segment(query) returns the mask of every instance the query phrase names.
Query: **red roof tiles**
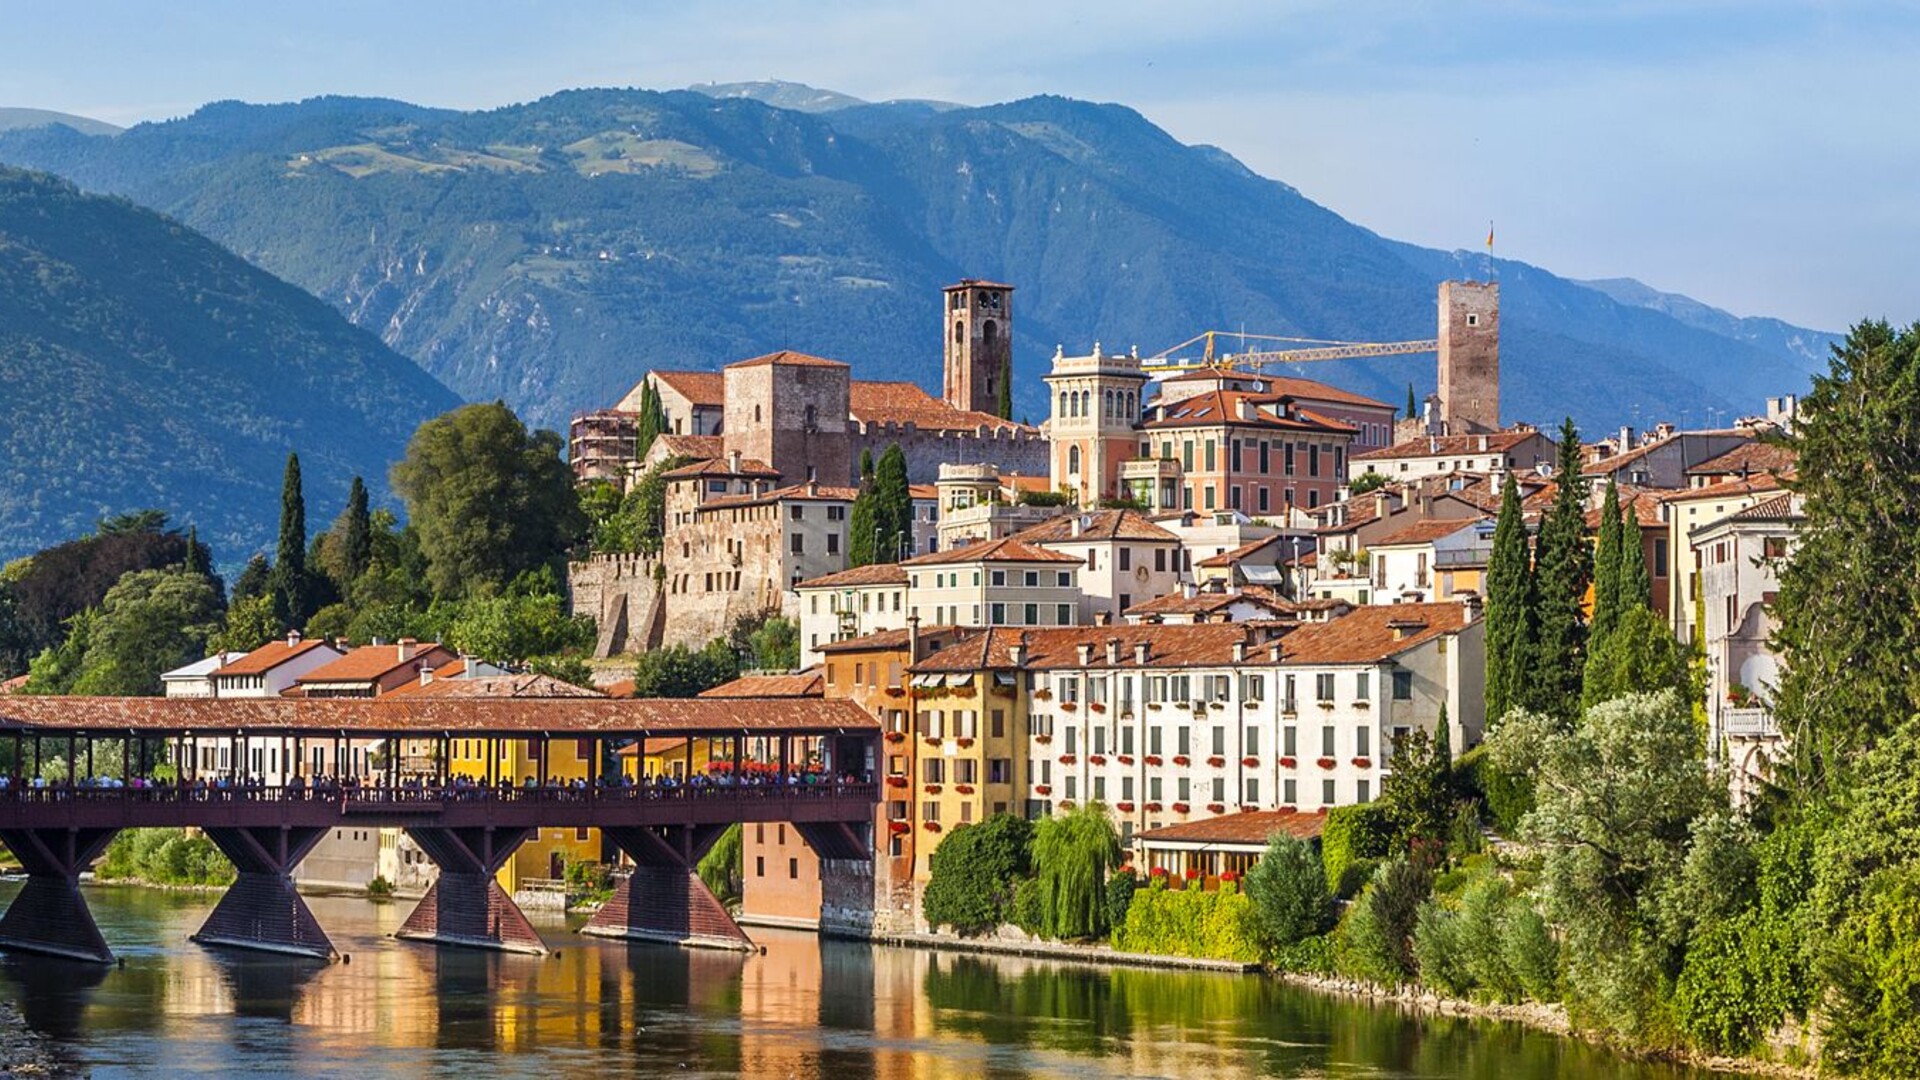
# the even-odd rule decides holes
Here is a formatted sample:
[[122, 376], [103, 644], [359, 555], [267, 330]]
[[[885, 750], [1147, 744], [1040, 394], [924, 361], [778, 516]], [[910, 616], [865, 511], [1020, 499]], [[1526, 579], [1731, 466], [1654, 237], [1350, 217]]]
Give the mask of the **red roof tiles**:
[[447, 698], [403, 695], [360, 699], [328, 698], [229, 699], [13, 696], [0, 703], [0, 730], [20, 727], [108, 732], [126, 730], [296, 732], [432, 732], [577, 735], [599, 733], [626, 734], [715, 733], [750, 731], [873, 733], [879, 723], [862, 708], [848, 700], [764, 699]]
[[1139, 843], [1223, 844], [1245, 846], [1263, 846], [1274, 836], [1283, 833], [1305, 841], [1319, 836], [1325, 824], [1325, 813], [1302, 813], [1291, 808], [1230, 814], [1169, 825], [1136, 834], [1134, 838]]
[[1131, 508], [1090, 511], [1075, 511], [1053, 517], [1014, 534], [1012, 539], [1038, 544], [1078, 541], [1085, 542], [1112, 540], [1156, 541], [1178, 543], [1179, 537], [1156, 524], [1146, 515]]
[[824, 575], [800, 582], [795, 589], [834, 588], [848, 588], [866, 586], [905, 586], [908, 582], [908, 575], [899, 563], [877, 563]]
[[968, 544], [922, 555], [903, 561], [900, 565], [907, 567], [959, 564], [982, 562], [1081, 564], [1083, 560], [1008, 536], [1000, 540]]
[[734, 680], [703, 691], [698, 697], [706, 699], [775, 698], [817, 698], [823, 696], [823, 671], [817, 666], [798, 673], [742, 675]]
[[307, 654], [316, 648], [327, 648], [330, 652], [335, 650], [322, 639], [304, 640], [291, 645], [284, 638], [266, 644], [248, 653], [238, 660], [214, 671], [210, 677], [220, 677], [262, 674], [296, 657]]

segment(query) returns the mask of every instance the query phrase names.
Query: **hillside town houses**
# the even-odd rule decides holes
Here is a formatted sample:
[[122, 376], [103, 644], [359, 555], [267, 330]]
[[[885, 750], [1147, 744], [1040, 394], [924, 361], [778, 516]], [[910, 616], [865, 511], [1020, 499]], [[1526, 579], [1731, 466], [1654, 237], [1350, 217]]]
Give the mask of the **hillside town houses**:
[[[578, 482], [660, 492], [658, 545], [595, 555], [569, 566], [570, 604], [598, 626], [597, 652], [615, 673], [625, 656], [676, 645], [698, 648], [749, 621], [783, 615], [797, 627], [798, 668], [752, 673], [703, 694], [755, 710], [776, 701], [848, 699], [881, 723], [884, 741], [866, 768], [883, 787], [872, 825], [875, 927], [924, 930], [919, 897], [943, 837], [998, 813], [1034, 818], [1097, 803], [1140, 866], [1244, 870], [1267, 834], [1313, 835], [1326, 809], [1373, 801], [1391, 777], [1400, 740], [1445, 729], [1456, 753], [1484, 738], [1485, 579], [1503, 487], [1512, 480], [1531, 529], [1555, 498], [1559, 447], [1532, 425], [1499, 426], [1495, 292], [1441, 299], [1441, 389], [1418, 416], [1314, 380], [1228, 365], [1170, 366], [1132, 351], [1055, 352], [1045, 378], [1049, 415], [1036, 426], [1000, 416], [1011, 387], [1012, 286], [967, 280], [942, 291], [943, 393], [852, 378], [849, 364], [788, 350], [739, 361], [717, 371], [653, 370], [611, 409], [575, 419], [570, 458]], [[1613, 482], [1648, 566], [1652, 605], [1706, 660], [1710, 756], [1737, 797], [1752, 789], [1784, 748], [1767, 706], [1777, 666], [1768, 649], [1776, 568], [1795, 543], [1791, 455], [1765, 436], [1792, 421], [1790, 398], [1728, 429], [1621, 431], [1579, 449], [1597, 531], [1602, 488]], [[214, 655], [165, 676], [166, 694], [181, 697], [561, 696], [588, 692], [425, 642], [309, 641], [296, 632], [249, 652]], [[398, 744], [348, 738], [296, 748], [271, 739], [218, 735], [191, 740], [179, 765], [187, 775], [237, 769], [268, 780], [445, 762], [474, 774], [592, 775], [574, 747]], [[742, 921], [813, 926], [822, 905], [820, 863], [796, 830], [758, 826], [744, 834]], [[302, 866], [303, 881], [360, 886], [377, 874], [417, 890], [431, 883], [431, 862], [398, 830], [338, 830]], [[854, 522], [872, 462], [899, 447], [911, 525], [897, 543], [856, 565]], [[556, 876], [567, 861], [601, 857], [592, 830], [543, 830], [501, 872], [505, 887]], [[618, 769], [686, 781], [719, 764], [692, 743], [621, 749]], [[640, 447], [641, 410], [657, 402], [657, 437]]]

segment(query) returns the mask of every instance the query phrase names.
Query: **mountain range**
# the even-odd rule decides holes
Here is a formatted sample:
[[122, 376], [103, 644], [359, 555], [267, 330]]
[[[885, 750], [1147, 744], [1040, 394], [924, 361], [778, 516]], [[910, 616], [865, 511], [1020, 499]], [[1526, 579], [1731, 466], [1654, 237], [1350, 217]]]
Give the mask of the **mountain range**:
[[[925, 101], [871, 103], [791, 83], [742, 83], [683, 91], [575, 90], [504, 108], [466, 113], [377, 99], [326, 97], [283, 105], [210, 104], [182, 119], [138, 125], [108, 137], [57, 124], [0, 132], [0, 160], [49, 171], [171, 214], [270, 272], [309, 290], [468, 399], [503, 399], [545, 426], [612, 402], [650, 367], [708, 368], [781, 347], [847, 359], [866, 378], [908, 378], [939, 388], [939, 286], [967, 276], [1015, 283], [1016, 416], [1045, 417], [1040, 376], [1053, 349], [1138, 348], [1150, 355], [1209, 327], [1318, 338], [1394, 341], [1434, 336], [1436, 282], [1454, 276], [1501, 281], [1505, 416], [1548, 423], [1566, 412], [1590, 429], [1666, 418], [1695, 423], [1759, 411], [1766, 395], [1799, 391], [1835, 337], [1771, 320], [1744, 319], [1628, 281], [1581, 283], [1517, 261], [1399, 244], [1348, 221], [1214, 147], [1184, 145], [1129, 108], [1045, 96], [975, 109]], [[1395, 403], [1435, 384], [1430, 358], [1392, 358], [1317, 364], [1304, 373]]]
[[69, 181], [0, 167], [0, 562], [91, 531], [105, 517], [153, 507], [169, 512], [177, 526], [193, 525], [223, 566], [234, 566], [274, 543], [282, 469], [289, 449], [301, 454], [310, 522], [327, 523], [344, 505], [352, 476], [363, 475], [377, 498], [386, 501], [387, 471], [420, 421], [458, 404], [454, 395], [425, 372], [309, 294], [264, 272], [175, 221], [117, 198], [83, 194]]

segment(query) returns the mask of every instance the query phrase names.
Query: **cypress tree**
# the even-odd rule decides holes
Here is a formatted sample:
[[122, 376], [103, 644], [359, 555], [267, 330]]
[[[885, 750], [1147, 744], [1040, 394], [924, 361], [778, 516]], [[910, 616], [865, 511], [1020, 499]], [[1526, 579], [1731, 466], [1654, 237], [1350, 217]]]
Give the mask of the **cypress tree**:
[[1555, 473], [1556, 493], [1539, 529], [1535, 572], [1536, 631], [1531, 670], [1523, 685], [1527, 692], [1522, 703], [1537, 711], [1572, 720], [1580, 698], [1585, 634], [1582, 610], [1592, 571], [1592, 554], [1585, 535], [1587, 485], [1581, 474], [1579, 433], [1569, 417], [1563, 424]]
[[870, 448], [863, 448], [860, 460], [860, 485], [850, 513], [848, 551], [850, 568], [869, 565], [875, 562], [874, 462]]
[[1511, 692], [1525, 668], [1532, 623], [1532, 567], [1518, 486], [1510, 472], [1505, 477], [1500, 510], [1495, 529], [1486, 578], [1486, 667], [1485, 678], [1486, 718], [1489, 728], [1498, 723], [1515, 703]]
[[185, 565], [188, 571], [210, 577], [212, 573], [210, 550], [197, 539], [197, 524], [189, 527], [187, 540]]
[[1593, 562], [1593, 601], [1588, 626], [1588, 646], [1590, 652], [1598, 648], [1617, 621], [1622, 602], [1620, 574], [1623, 568], [1622, 547], [1624, 541], [1617, 485], [1611, 476], [1608, 481], [1601, 509]]
[[371, 534], [367, 492], [361, 477], [355, 476], [352, 481], [346, 509], [342, 542], [344, 571], [346, 579], [342, 584], [343, 589], [349, 586], [366, 571], [371, 561]]
[[276, 559], [273, 568], [272, 591], [276, 613], [285, 625], [300, 627], [310, 613], [307, 609], [307, 576], [306, 561], [307, 537], [301, 471], [297, 454], [290, 452], [283, 480], [282, 506]]
[[1410, 382], [1407, 390], [1406, 419], [1415, 419], [1418, 414], [1418, 404], [1413, 384]]
[[641, 398], [635, 454], [636, 460], [644, 458], [656, 438], [666, 430], [667, 423], [661, 398], [650, 377], [643, 386]]
[[1617, 574], [1617, 601], [1616, 618], [1636, 607], [1652, 607], [1652, 597], [1649, 571], [1645, 559], [1644, 545], [1637, 517], [1629, 507], [1624, 512], [1621, 527], [1620, 568]]
[[882, 455], [875, 469], [873, 485], [873, 516], [876, 538], [872, 555], [875, 562], [893, 562], [912, 554], [912, 507], [904, 453], [898, 443], [893, 443]]

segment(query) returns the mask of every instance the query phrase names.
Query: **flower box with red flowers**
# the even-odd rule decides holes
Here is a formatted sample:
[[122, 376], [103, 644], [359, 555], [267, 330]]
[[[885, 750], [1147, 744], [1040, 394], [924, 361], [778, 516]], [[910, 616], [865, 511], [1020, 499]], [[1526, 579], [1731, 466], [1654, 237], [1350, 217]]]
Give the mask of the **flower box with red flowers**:
[[1035, 737], [1036, 743], [1040, 745], [1050, 745], [1054, 738], [1048, 734], [1042, 734]]
[[1224, 813], [1225, 809], [1225, 805], [1221, 803], [1211, 803], [1207, 805], [1207, 809], [1210, 813], [1219, 814]]
[[903, 732], [895, 731], [889, 731], [885, 737], [887, 742], [897, 744], [904, 741], [906, 736]]
[[1128, 801], [1122, 801], [1117, 804], [1117, 809], [1124, 813], [1130, 813], [1134, 811], [1135, 807], [1135, 803]]
[[925, 784], [923, 790], [928, 794], [940, 794], [942, 790], [942, 784]]
[[1147, 709], [1157, 711], [1161, 709], [1162, 707], [1161, 703], [1155, 702], [1150, 702], [1146, 704]]
[[1252, 756], [1247, 756], [1242, 759], [1242, 765], [1250, 768], [1257, 767], [1260, 763], [1259, 758]]
[[936, 737], [928, 736], [923, 739], [924, 743], [928, 746], [933, 747], [939, 747], [942, 741]]
[[1297, 758], [1290, 756], [1284, 756], [1278, 759], [1281, 767], [1288, 768], [1294, 768], [1297, 764]]
[[896, 834], [902, 834], [907, 832], [911, 829], [909, 823], [904, 821], [891, 821], [889, 824], [889, 832]]
[[1071, 766], [1077, 763], [1077, 756], [1072, 754], [1060, 755], [1059, 761], [1062, 765]]
[[1037, 700], [1050, 700], [1052, 696], [1051, 692], [1046, 689], [1040, 689], [1034, 691], [1032, 696]]
[[1094, 765], [1104, 765], [1106, 762], [1106, 757], [1101, 754], [1093, 754], [1088, 757], [1089, 762]]
[[1221, 872], [1218, 878], [1219, 882], [1223, 884], [1233, 884], [1238, 883], [1241, 879], [1241, 875], [1231, 870]]
[[1183, 875], [1184, 879], [1188, 881], [1195, 881], [1200, 879], [1201, 873], [1197, 868], [1189, 867], [1184, 870]]
[[1179, 766], [1189, 766], [1192, 760], [1186, 755], [1175, 755], [1172, 760], [1174, 765]]
[[922, 828], [927, 831], [937, 833], [943, 830], [940, 823], [935, 821], [925, 821]]
[[1077, 711], [1077, 703], [1073, 701], [1062, 701], [1058, 707], [1062, 712], [1071, 713]]
[[897, 686], [889, 686], [884, 689], [887, 696], [896, 698], [904, 696], [905, 692], [904, 688]]
[[1352, 764], [1357, 767], [1364, 768], [1368, 768], [1372, 767], [1372, 762], [1370, 758], [1366, 757], [1356, 757], [1352, 759]]
[[1158, 813], [1164, 808], [1160, 802], [1147, 802], [1143, 808], [1148, 812]]
[[1207, 760], [1208, 765], [1215, 768], [1224, 767], [1226, 760], [1223, 756], [1210, 756]]
[[1123, 754], [1118, 756], [1119, 763], [1123, 765], [1130, 765], [1134, 764], [1134, 759], [1132, 755]]
[[973, 746], [975, 741], [973, 737], [960, 737], [956, 739], [956, 744], [961, 748], [969, 748]]
[[1316, 764], [1323, 769], [1331, 769], [1335, 767], [1337, 763], [1335, 759], [1330, 757], [1324, 757], [1317, 759]]
[[1169, 877], [1169, 872], [1167, 868], [1163, 867], [1153, 867], [1149, 874], [1149, 877], [1163, 879]]
[[1246, 805], [1241, 805], [1239, 809], [1243, 813], [1249, 813], [1258, 811], [1259, 807], [1255, 805], [1248, 804]]
[[1172, 806], [1173, 811], [1180, 814], [1185, 814], [1190, 812], [1190, 804], [1183, 802], [1174, 802]]
[[888, 786], [896, 788], [906, 788], [910, 786], [908, 780], [905, 776], [895, 775], [888, 775], [887, 780]]
[[1149, 766], [1159, 766], [1163, 764], [1163, 759], [1158, 755], [1147, 755], [1144, 759], [1145, 764]]
[[1106, 706], [1102, 703], [1098, 702], [1093, 702], [1088, 706], [1091, 712], [1104, 714], [1107, 710]]
[[972, 784], [955, 784], [955, 791], [960, 794], [967, 795], [975, 794], [975, 788]]
[[1039, 784], [1034, 787], [1035, 793], [1044, 796], [1051, 795], [1051, 786], [1047, 784]]

